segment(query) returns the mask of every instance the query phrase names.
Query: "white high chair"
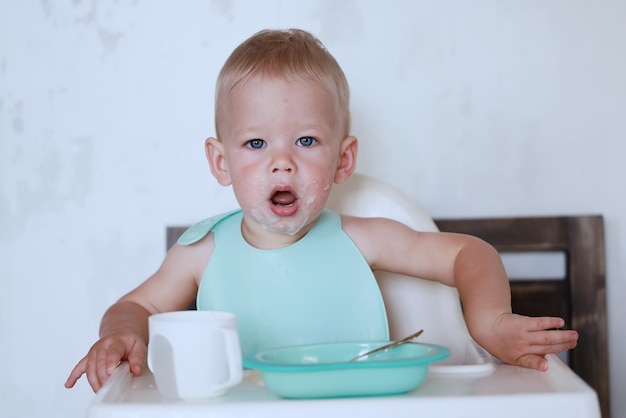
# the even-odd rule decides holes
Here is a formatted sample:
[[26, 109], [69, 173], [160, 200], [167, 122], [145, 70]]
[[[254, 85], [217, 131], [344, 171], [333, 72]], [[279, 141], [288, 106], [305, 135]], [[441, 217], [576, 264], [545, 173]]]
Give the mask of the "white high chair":
[[[418, 411], [421, 415], [483, 417], [501, 417], [503, 413], [516, 418], [532, 416], [550, 418], [557, 412], [568, 417], [600, 418], [597, 394], [553, 354], [547, 355], [550, 365], [548, 372], [527, 371], [518, 367], [498, 364], [496, 368], [490, 357], [472, 341], [464, 322], [456, 289], [436, 283], [378, 271], [393, 338], [403, 337], [422, 327], [425, 331], [418, 341], [442, 344], [450, 348], [453, 354], [445, 363], [431, 365], [427, 383], [420, 389], [401, 396], [360, 398], [324, 399], [295, 402], [277, 398], [265, 387], [248, 380], [221, 398], [182, 403], [165, 399], [157, 392], [151, 372], [133, 377], [125, 361], [113, 374], [91, 404], [88, 413], [88, 418], [143, 417], [156, 418], [174, 416], [194, 418], [203, 416], [237, 417], [241, 416], [276, 417], [313, 417], [355, 414], [365, 418], [404, 414], [407, 410]], [[333, 209], [358, 216], [383, 216], [398, 220], [416, 229], [436, 231], [435, 225], [423, 209], [402, 194], [385, 184], [362, 175], [355, 175], [349, 183], [334, 190], [330, 204]], [[167, 227], [168, 249], [184, 231], [186, 227]], [[451, 230], [446, 225], [438, 222], [442, 229]]]
[[[439, 344], [450, 348], [452, 355], [446, 360], [430, 367], [433, 373], [458, 373], [487, 374], [493, 372], [494, 364], [489, 355], [472, 340], [465, 323], [457, 289], [440, 283], [383, 271], [376, 271], [375, 275], [379, 283], [387, 311], [391, 340], [398, 340], [420, 329], [425, 329], [419, 341]], [[334, 186], [328, 207], [340, 213], [362, 217], [383, 217], [397, 220], [416, 230], [423, 231], [439, 231], [432, 219], [421, 206], [396, 189], [383, 182], [361, 174], [354, 174], [346, 184]]]

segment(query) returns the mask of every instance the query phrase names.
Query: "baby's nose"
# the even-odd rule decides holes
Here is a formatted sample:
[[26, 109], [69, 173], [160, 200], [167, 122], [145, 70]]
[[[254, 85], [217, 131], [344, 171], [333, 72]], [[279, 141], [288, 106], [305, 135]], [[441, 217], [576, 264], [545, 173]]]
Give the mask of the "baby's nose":
[[290, 173], [294, 171], [295, 165], [290, 155], [286, 152], [279, 152], [276, 153], [272, 162], [272, 172], [274, 173], [282, 171], [285, 171]]
[[272, 170], [274, 173], [282, 171], [291, 172], [293, 171], [293, 167], [289, 165], [281, 164], [275, 164]]

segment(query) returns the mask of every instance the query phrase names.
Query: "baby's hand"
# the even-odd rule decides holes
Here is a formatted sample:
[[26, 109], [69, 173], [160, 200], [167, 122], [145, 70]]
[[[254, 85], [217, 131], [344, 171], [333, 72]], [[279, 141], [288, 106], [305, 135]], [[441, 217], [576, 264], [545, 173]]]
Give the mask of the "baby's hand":
[[545, 358], [545, 354], [556, 353], [571, 349], [577, 345], [578, 333], [572, 330], [560, 330], [565, 324], [564, 319], [553, 317], [530, 317], [513, 314], [504, 314], [497, 319], [488, 333], [483, 335], [482, 342], [477, 340], [482, 345], [494, 356], [507, 363], [544, 371], [548, 369], [548, 363]]
[[83, 373], [86, 373], [88, 380], [94, 392], [96, 392], [103, 386], [120, 362], [124, 360], [128, 361], [131, 373], [135, 375], [140, 375], [145, 363], [147, 351], [147, 346], [141, 337], [133, 333], [119, 333], [104, 337], [94, 344], [88, 353], [73, 369], [65, 384], [65, 388], [72, 388]]

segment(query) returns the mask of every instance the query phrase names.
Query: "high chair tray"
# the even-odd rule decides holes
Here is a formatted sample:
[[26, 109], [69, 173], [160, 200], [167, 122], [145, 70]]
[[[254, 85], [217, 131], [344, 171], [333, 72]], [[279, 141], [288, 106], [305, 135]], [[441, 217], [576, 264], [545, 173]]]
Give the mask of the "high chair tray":
[[468, 375], [487, 375], [492, 373], [495, 369], [495, 363], [492, 357], [481, 347], [468, 337], [467, 340], [458, 342], [455, 347], [451, 347], [452, 355], [446, 359], [430, 365], [430, 374], [445, 374]]
[[204, 418], [209, 417], [228, 418], [243, 417], [276, 418], [287, 417], [354, 416], [363, 417], [404, 416], [408, 410], [419, 416], [462, 416], [468, 418], [508, 417], [513, 418], [552, 418], [557, 415], [572, 418], [600, 418], [598, 401], [595, 392], [577, 376], [556, 355], [548, 355], [549, 370], [544, 372], [496, 363], [491, 374], [484, 375], [469, 373], [430, 373], [422, 386], [408, 393], [396, 396], [362, 397], [306, 400], [287, 400], [274, 394], [250, 373], [245, 380], [222, 397], [201, 401], [177, 401], [164, 399], [156, 389], [153, 375], [148, 371], [137, 377], [130, 374], [127, 363], [122, 363], [94, 399], [88, 410], [88, 418], [164, 418], [174, 416], [178, 418]]

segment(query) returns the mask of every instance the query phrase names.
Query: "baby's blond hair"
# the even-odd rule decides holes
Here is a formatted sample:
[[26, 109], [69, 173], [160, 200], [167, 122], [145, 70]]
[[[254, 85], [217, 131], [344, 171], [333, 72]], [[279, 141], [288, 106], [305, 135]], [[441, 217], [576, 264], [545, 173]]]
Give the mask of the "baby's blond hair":
[[220, 137], [219, 125], [224, 98], [236, 86], [254, 76], [260, 74], [275, 77], [282, 77], [287, 80], [293, 80], [312, 81], [318, 83], [335, 97], [342, 113], [344, 129], [344, 136], [348, 136], [350, 129], [349, 90], [348, 83], [344, 73], [335, 59], [318, 39], [306, 31], [295, 29], [287, 30], [264, 30], [257, 33], [246, 40], [235, 49], [226, 61], [219, 74], [216, 85], [215, 110], [216, 135]]

